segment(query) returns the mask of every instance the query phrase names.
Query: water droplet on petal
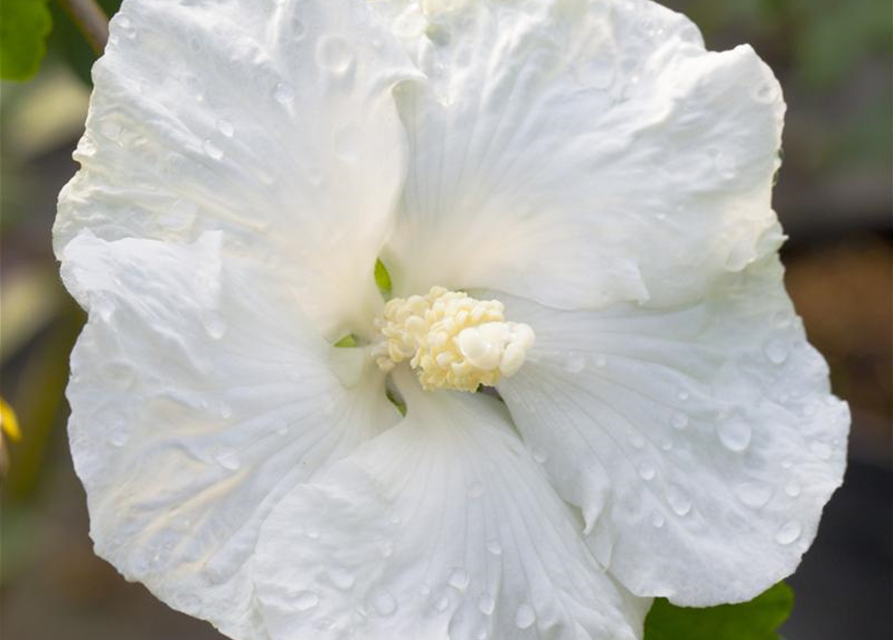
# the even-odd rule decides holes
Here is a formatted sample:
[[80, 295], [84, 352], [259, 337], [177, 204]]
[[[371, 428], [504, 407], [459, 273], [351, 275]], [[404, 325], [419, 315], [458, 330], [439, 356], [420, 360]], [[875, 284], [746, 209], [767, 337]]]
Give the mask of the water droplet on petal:
[[371, 599], [372, 608], [380, 615], [384, 617], [393, 615], [398, 610], [398, 603], [391, 593], [383, 589], [379, 589], [372, 594]]
[[564, 363], [564, 369], [571, 373], [579, 373], [584, 370], [586, 362], [584, 355], [578, 352], [571, 352], [566, 355]]
[[224, 154], [222, 149], [218, 146], [210, 139], [206, 139], [203, 143], [202, 147], [206, 155], [215, 160], [221, 160]]
[[595, 357], [594, 361], [596, 366], [600, 368], [605, 367], [607, 363], [607, 358], [604, 354], [600, 354]]
[[468, 493], [469, 497], [474, 498], [478, 498], [482, 496], [485, 492], [484, 487], [480, 482], [475, 481], [470, 485], [468, 489]]
[[674, 513], [681, 517], [685, 516], [691, 512], [693, 506], [690, 499], [681, 489], [670, 486], [666, 492], [666, 497], [669, 504]]
[[770, 82], [766, 82], [766, 83], [759, 85], [754, 92], [754, 99], [758, 102], [768, 104], [775, 102], [779, 96], [779, 90], [777, 84]]
[[295, 596], [293, 602], [295, 609], [300, 612], [304, 612], [314, 608], [319, 604], [319, 598], [317, 594], [311, 591], [302, 591]]
[[810, 449], [814, 455], [818, 457], [823, 460], [830, 460], [833, 456], [833, 449], [828, 445], [824, 443], [820, 442], [815, 442], [810, 445]]
[[119, 448], [125, 445], [129, 438], [128, 434], [124, 430], [119, 428], [114, 431], [111, 436], [109, 440], [110, 444], [115, 447]]
[[334, 146], [336, 155], [341, 159], [348, 162], [356, 160], [358, 153], [357, 144], [359, 137], [359, 133], [355, 127], [351, 126], [342, 129], [335, 135]]
[[435, 609], [440, 612], [446, 611], [450, 607], [451, 601], [448, 595], [443, 595], [445, 596], [440, 597], [435, 604]]
[[234, 127], [231, 122], [223, 118], [222, 118], [217, 121], [217, 128], [219, 132], [223, 135], [227, 137], [232, 137], [234, 134]]
[[677, 395], [678, 399], [681, 401], [686, 401], [689, 399], [690, 395], [687, 391], [683, 390], [680, 390]]
[[718, 426], [718, 435], [720, 440], [724, 447], [733, 452], [739, 453], [744, 451], [749, 447], [752, 436], [752, 427], [741, 419], [733, 418], [722, 422]]
[[759, 482], [746, 482], [737, 486], [736, 492], [742, 503], [751, 508], [758, 509], [766, 505], [772, 497], [773, 491], [772, 487], [766, 484]]
[[534, 610], [529, 604], [523, 604], [518, 609], [515, 616], [515, 625], [520, 629], [526, 629], [531, 627], [536, 621], [536, 615]]
[[778, 543], [782, 545], [790, 545], [799, 539], [802, 533], [802, 527], [799, 522], [791, 520], [784, 524], [777, 533], [775, 538]]
[[681, 412], [674, 412], [671, 418], [671, 425], [676, 429], [680, 430], [684, 429], [688, 426], [689, 422], [689, 418], [685, 413]]
[[204, 325], [208, 336], [215, 340], [219, 340], [223, 338], [227, 331], [228, 327], [225, 321], [221, 317], [216, 314], [209, 314], [204, 317]]
[[215, 457], [215, 461], [222, 467], [230, 471], [235, 471], [239, 469], [241, 465], [241, 461], [237, 452], [233, 450], [224, 450], [219, 452]]
[[652, 515], [651, 519], [651, 523], [653, 527], [657, 529], [661, 529], [665, 524], [665, 518], [663, 514], [659, 512], [655, 511]]
[[632, 435], [628, 438], [630, 445], [637, 449], [641, 449], [645, 447], [647, 441], [640, 434], [637, 433]]
[[347, 570], [342, 568], [334, 568], [328, 571], [328, 577], [331, 583], [338, 589], [344, 591], [350, 590], [355, 585], [355, 578], [354, 574]]
[[794, 498], [798, 497], [801, 493], [801, 488], [799, 484], [791, 480], [785, 487], [785, 492], [789, 497]]
[[765, 344], [763, 348], [764, 353], [770, 362], [776, 365], [781, 365], [788, 359], [788, 349], [784, 342], [778, 339], [772, 339]]
[[486, 546], [489, 553], [495, 556], [501, 555], [503, 550], [500, 543], [497, 540], [493, 539], [488, 541]]
[[354, 58], [346, 40], [339, 36], [323, 36], [319, 41], [317, 52], [317, 59], [319, 64], [324, 68], [339, 75], [347, 73], [353, 64]]
[[448, 580], [449, 585], [463, 592], [468, 586], [470, 582], [470, 575], [463, 569], [455, 569], [450, 574]]
[[289, 83], [280, 82], [275, 86], [274, 95], [275, 100], [281, 104], [289, 104], [295, 99], [295, 90]]
[[641, 478], [646, 481], [649, 481], [654, 479], [656, 475], [656, 469], [650, 464], [644, 461], [639, 467], [638, 471]]
[[492, 615], [496, 607], [496, 599], [490, 594], [485, 592], [480, 598], [478, 604], [479, 609], [483, 614], [488, 616]]
[[532, 453], [533, 458], [537, 463], [542, 464], [546, 463], [548, 461], [549, 457], [547, 452], [541, 449], [535, 448]]

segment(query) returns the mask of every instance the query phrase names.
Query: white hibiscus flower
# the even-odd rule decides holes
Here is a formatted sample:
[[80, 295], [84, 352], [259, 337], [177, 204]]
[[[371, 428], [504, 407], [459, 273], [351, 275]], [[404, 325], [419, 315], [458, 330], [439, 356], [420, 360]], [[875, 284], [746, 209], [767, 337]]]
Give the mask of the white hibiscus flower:
[[[72, 357], [70, 434], [75, 466], [86, 487], [97, 552], [173, 607], [205, 619], [236, 639], [498, 640], [639, 638], [652, 596], [696, 606], [748, 600], [795, 569], [843, 472], [849, 411], [829, 393], [827, 366], [809, 345], [783, 287], [777, 251], [782, 239], [770, 202], [784, 109], [778, 82], [749, 47], [711, 54], [688, 20], [646, 0], [124, 0], [106, 54], [94, 69], [95, 88], [86, 133], [75, 156], [83, 167], [61, 195], [55, 237], [66, 285], [91, 316]], [[379, 257], [391, 272], [394, 299], [385, 306], [372, 276]], [[500, 394], [470, 393], [481, 382]], [[349, 334], [356, 348], [333, 346]]]

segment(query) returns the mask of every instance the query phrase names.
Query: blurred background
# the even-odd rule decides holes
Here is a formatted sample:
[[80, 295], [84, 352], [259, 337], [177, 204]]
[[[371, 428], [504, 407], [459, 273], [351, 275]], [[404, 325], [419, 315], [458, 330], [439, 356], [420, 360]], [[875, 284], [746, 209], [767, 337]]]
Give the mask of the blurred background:
[[[701, 26], [711, 49], [723, 49], [749, 41], [781, 78], [789, 104], [784, 164], [776, 194], [776, 206], [790, 239], [784, 250], [788, 285], [812, 341], [830, 362], [834, 390], [851, 404], [854, 419], [848, 480], [828, 507], [819, 538], [791, 582], [797, 593], [796, 611], [782, 630], [787, 640], [890, 640], [893, 636], [893, 441], [893, 156], [893, 73], [891, 69], [893, 13], [889, 0], [671, 0], [665, 3], [688, 14]], [[107, 638], [209, 640], [222, 638], [210, 626], [169, 610], [139, 585], [127, 584], [111, 567], [93, 555], [87, 529], [85, 495], [73, 472], [65, 434], [67, 357], [84, 317], [61, 288], [50, 244], [57, 193], [77, 169], [70, 156], [83, 127], [90, 87], [89, 68], [94, 56], [65, 15], [51, 2], [55, 20], [48, 54], [37, 77], [26, 83], [2, 83], [2, 164], [0, 284], [0, 393], [18, 412], [23, 438], [3, 446], [8, 469], [2, 485], [0, 592], [0, 632], [4, 640], [102, 640]], [[103, 0], [110, 14], [117, 1]]]

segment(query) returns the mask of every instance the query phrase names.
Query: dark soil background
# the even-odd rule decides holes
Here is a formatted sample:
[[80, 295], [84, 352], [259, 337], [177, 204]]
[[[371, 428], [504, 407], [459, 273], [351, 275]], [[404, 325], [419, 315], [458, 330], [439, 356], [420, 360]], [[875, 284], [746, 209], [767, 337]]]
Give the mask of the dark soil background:
[[[789, 287], [812, 341], [830, 361], [835, 392], [851, 403], [854, 419], [848, 480], [828, 506], [818, 540], [791, 582], [797, 593], [797, 609], [782, 631], [788, 640], [890, 640], [893, 636], [893, 445], [893, 204], [891, 24], [890, 0], [673, 0], [668, 4], [691, 15], [704, 30], [710, 47], [718, 50], [749, 41], [782, 78], [790, 108], [785, 141], [786, 158], [775, 202], [790, 239], [784, 251]], [[111, 567], [93, 555], [88, 537], [84, 493], [73, 472], [64, 429], [67, 408], [61, 393], [67, 376], [67, 354], [83, 319], [59, 285], [49, 240], [56, 194], [77, 168], [69, 157], [83, 125], [89, 87], [83, 80], [90, 55], [56, 16], [59, 24], [44, 71], [31, 83], [2, 85], [2, 192], [0, 298], [0, 394], [18, 410], [25, 438], [8, 446], [9, 472], [2, 484], [0, 591], [0, 639], [5, 640], [208, 640], [221, 637], [210, 626], [169, 610], [139, 585], [127, 584]]]

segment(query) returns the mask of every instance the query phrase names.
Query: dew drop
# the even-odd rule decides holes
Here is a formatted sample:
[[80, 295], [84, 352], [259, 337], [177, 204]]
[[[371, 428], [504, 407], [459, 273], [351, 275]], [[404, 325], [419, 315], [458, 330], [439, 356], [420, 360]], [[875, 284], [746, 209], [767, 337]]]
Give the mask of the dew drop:
[[821, 442], [815, 442], [810, 445], [810, 449], [814, 455], [821, 459], [826, 461], [831, 459], [833, 456], [833, 449], [828, 445]]
[[214, 460], [222, 467], [230, 471], [235, 471], [239, 469], [241, 465], [238, 453], [233, 450], [225, 450], [217, 453]]
[[582, 372], [586, 365], [585, 357], [580, 352], [571, 352], [566, 355], [564, 363], [564, 369], [571, 373], [578, 373]]
[[124, 430], [120, 429], [116, 429], [112, 434], [109, 441], [111, 445], [117, 448], [123, 447], [125, 445], [129, 438], [128, 434]]
[[392, 594], [385, 590], [381, 589], [372, 594], [371, 602], [372, 606], [377, 613], [382, 616], [385, 617], [393, 615], [398, 610], [398, 605], [396, 600]]
[[607, 366], [607, 358], [604, 354], [600, 354], [595, 357], [595, 363], [597, 367], [601, 368]]
[[448, 584], [452, 587], [464, 592], [467, 588], [470, 582], [470, 575], [463, 569], [455, 569], [450, 574], [448, 580]]
[[784, 342], [778, 339], [772, 339], [765, 344], [763, 348], [764, 354], [770, 362], [776, 365], [781, 365], [788, 359], [788, 350]]
[[291, 103], [295, 97], [295, 90], [289, 83], [279, 82], [274, 89], [274, 97], [276, 101], [283, 105]]
[[681, 517], [688, 515], [692, 509], [692, 503], [688, 496], [679, 489], [675, 487], [669, 487], [666, 492], [666, 497], [669, 504], [674, 513]]
[[485, 615], [489, 616], [494, 613], [496, 606], [496, 599], [490, 594], [485, 592], [481, 596], [478, 603], [479, 610]]
[[217, 128], [219, 132], [223, 135], [227, 137], [232, 137], [234, 134], [234, 127], [231, 122], [223, 118], [222, 118], [217, 121]]
[[668, 439], [662, 439], [659, 445], [661, 450], [667, 452], [665, 451], [670, 451], [675, 447], [672, 441]]
[[539, 448], [533, 450], [532, 454], [534, 461], [540, 464], [544, 464], [548, 461], [549, 457], [547, 452]]
[[750, 508], [757, 509], [764, 507], [771, 499], [773, 491], [771, 486], [758, 482], [746, 482], [736, 486], [736, 493], [741, 502]]
[[122, 130], [121, 126], [116, 123], [109, 120], [104, 120], [100, 127], [102, 134], [109, 139], [117, 141], [119, 138]]
[[325, 36], [320, 38], [317, 50], [317, 59], [319, 64], [326, 69], [339, 75], [348, 72], [353, 63], [354, 59], [347, 42], [344, 38], [337, 36]]
[[792, 498], [796, 498], [800, 496], [801, 492], [801, 488], [799, 484], [791, 480], [785, 487], [785, 494]]
[[754, 99], [758, 102], [766, 104], [773, 103], [778, 99], [779, 91], [775, 84], [767, 82], [757, 87], [754, 93]]
[[646, 462], [643, 462], [638, 469], [639, 476], [645, 481], [649, 481], [654, 479], [656, 475], [656, 471], [652, 465]]
[[356, 160], [358, 155], [357, 148], [357, 142], [359, 138], [359, 134], [355, 127], [350, 126], [342, 129], [335, 135], [334, 146], [336, 155], [341, 159], [348, 162]]
[[488, 630], [485, 628], [481, 628], [476, 634], [476, 640], [486, 640], [488, 637]]
[[680, 390], [677, 395], [678, 399], [681, 401], [687, 401], [690, 397], [690, 393], [684, 390]]
[[226, 334], [228, 327], [225, 321], [216, 314], [209, 314], [204, 319], [204, 325], [208, 336], [215, 340], [221, 340]]
[[291, 20], [292, 30], [291, 39], [294, 43], [302, 40], [306, 33], [306, 27], [302, 21], [296, 17]]
[[224, 154], [222, 149], [218, 146], [210, 139], [206, 139], [203, 143], [202, 147], [206, 155], [215, 160], [221, 160]]
[[320, 532], [316, 527], [311, 525], [306, 531], [305, 534], [308, 538], [313, 539], [320, 539]]
[[644, 437], [637, 433], [632, 435], [628, 438], [630, 445], [637, 449], [641, 449], [645, 447], [646, 443]]
[[733, 452], [739, 453], [744, 451], [749, 447], [752, 436], [752, 429], [750, 425], [742, 420], [733, 418], [719, 424], [718, 429], [718, 436], [724, 447]]
[[303, 612], [311, 610], [319, 604], [319, 598], [317, 594], [311, 591], [302, 591], [295, 596], [293, 603], [296, 610], [300, 612]]
[[665, 524], [665, 518], [662, 513], [655, 511], [652, 515], [651, 519], [651, 523], [654, 528], [658, 529], [662, 529]]
[[219, 407], [219, 413], [222, 418], [226, 419], [232, 416], [233, 410], [228, 404], [222, 403]]
[[802, 533], [802, 527], [799, 522], [791, 520], [784, 524], [777, 533], [775, 539], [777, 543], [787, 546], [793, 543], [799, 539]]
[[492, 539], [487, 542], [486, 548], [488, 552], [493, 555], [497, 556], [501, 555], [503, 551], [500, 543], [496, 539]]
[[335, 568], [328, 571], [328, 577], [330, 582], [338, 589], [344, 591], [350, 590], [355, 585], [355, 578], [354, 574], [343, 568]]
[[383, 558], [388, 558], [392, 556], [394, 552], [394, 547], [392, 542], [389, 541], [381, 546], [380, 553]]
[[527, 604], [523, 604], [518, 609], [515, 616], [515, 625], [520, 629], [526, 629], [531, 627], [536, 621], [536, 616], [535, 612], [531, 606]]
[[473, 498], [477, 498], [481, 497], [484, 493], [484, 488], [481, 482], [474, 481], [469, 487], [467, 492], [469, 497]]
[[450, 607], [451, 601], [448, 595], [444, 595], [437, 600], [435, 604], [435, 609], [440, 612], [444, 612]]
[[689, 418], [686, 413], [680, 412], [674, 412], [671, 418], [671, 424], [675, 429], [680, 430], [684, 429], [688, 426], [689, 422]]

